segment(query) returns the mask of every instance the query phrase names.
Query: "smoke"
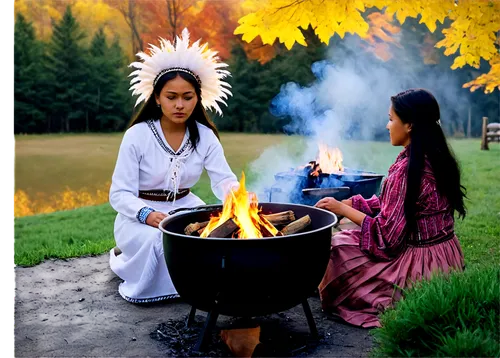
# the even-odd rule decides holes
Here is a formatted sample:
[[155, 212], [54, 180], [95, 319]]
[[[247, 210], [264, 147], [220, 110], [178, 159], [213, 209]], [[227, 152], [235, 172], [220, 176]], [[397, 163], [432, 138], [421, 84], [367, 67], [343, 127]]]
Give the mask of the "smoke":
[[[442, 123], [462, 117], [467, 113], [468, 100], [456, 75], [449, 68], [446, 72], [441, 68], [424, 66], [421, 57], [412, 56], [403, 49], [399, 50], [396, 58], [387, 62], [381, 61], [362, 49], [360, 38], [346, 36], [341, 47], [337, 46], [329, 50], [325, 59], [312, 64], [311, 69], [317, 80], [307, 86], [301, 86], [296, 83], [284, 83], [279, 92], [271, 102], [270, 113], [277, 117], [289, 117], [292, 122], [283, 128], [285, 133], [302, 135], [305, 140], [299, 152], [289, 153], [283, 144], [267, 148], [257, 160], [250, 164], [251, 171], [258, 174], [258, 178], [251, 185], [250, 189], [258, 193], [259, 198], [265, 198], [264, 189], [270, 187], [274, 181], [274, 174], [305, 164], [312, 160], [316, 159], [319, 141], [333, 147], [339, 147], [344, 155], [344, 164], [348, 167], [367, 170], [377, 170], [377, 168], [359, 168], [360, 163], [366, 163], [368, 158], [376, 162], [376, 153], [368, 153], [363, 150], [364, 146], [352, 145], [353, 140], [371, 141], [376, 140], [389, 141], [386, 126], [390, 104], [390, 96], [409, 88], [425, 88], [431, 91], [437, 99], [441, 108]], [[349, 151], [343, 150], [348, 145]], [[395, 153], [402, 149], [396, 148]]]

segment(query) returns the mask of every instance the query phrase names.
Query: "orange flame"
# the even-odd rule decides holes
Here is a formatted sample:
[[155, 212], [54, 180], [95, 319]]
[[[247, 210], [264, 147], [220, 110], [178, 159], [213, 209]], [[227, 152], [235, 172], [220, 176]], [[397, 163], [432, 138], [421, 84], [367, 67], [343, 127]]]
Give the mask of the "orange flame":
[[239, 188], [235, 191], [231, 190], [225, 199], [222, 211], [218, 216], [212, 217], [200, 236], [206, 238], [215, 229], [231, 218], [239, 228], [234, 237], [243, 239], [252, 238], [263, 238], [262, 230], [266, 230], [273, 236], [277, 236], [278, 230], [264, 218], [259, 215], [260, 211], [258, 207], [258, 202], [256, 194], [251, 192], [247, 192], [245, 185], [245, 176], [243, 172]]
[[317, 162], [323, 173], [332, 173], [341, 171], [345, 170], [342, 164], [343, 159], [341, 151], [337, 148], [330, 148], [325, 144], [319, 142], [319, 152]]

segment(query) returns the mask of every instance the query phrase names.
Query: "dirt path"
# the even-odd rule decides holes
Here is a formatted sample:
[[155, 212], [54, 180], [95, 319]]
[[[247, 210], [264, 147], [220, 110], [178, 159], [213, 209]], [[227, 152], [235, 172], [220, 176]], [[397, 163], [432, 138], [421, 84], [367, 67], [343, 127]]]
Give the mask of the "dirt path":
[[[151, 338], [150, 333], [155, 331], [159, 325], [169, 320], [178, 321], [186, 318], [190, 308], [187, 304], [180, 302], [155, 304], [145, 307], [132, 304], [125, 301], [118, 295], [117, 288], [121, 281], [110, 269], [108, 263], [108, 254], [98, 256], [64, 260], [50, 260], [34, 267], [24, 268], [19, 266], [15, 270], [16, 277], [15, 322], [15, 357], [36, 356], [52, 357], [57, 356], [79, 357], [88, 356], [110, 357], [115, 356], [129, 357], [166, 356], [172, 352], [168, 344]], [[311, 349], [296, 354], [303, 356], [327, 357], [336, 356], [366, 356], [373, 343], [368, 330], [361, 329], [338, 323], [325, 316], [321, 311], [318, 298], [313, 297], [308, 300], [322, 339]], [[261, 320], [261, 336], [265, 334], [272, 338], [276, 331], [272, 324], [279, 322], [280, 333], [306, 335], [308, 331], [306, 320], [300, 305], [290, 310], [279, 314], [268, 316]], [[217, 324], [218, 328], [231, 324], [231, 317], [221, 317]], [[205, 313], [198, 311], [197, 321], [202, 322], [205, 318]]]

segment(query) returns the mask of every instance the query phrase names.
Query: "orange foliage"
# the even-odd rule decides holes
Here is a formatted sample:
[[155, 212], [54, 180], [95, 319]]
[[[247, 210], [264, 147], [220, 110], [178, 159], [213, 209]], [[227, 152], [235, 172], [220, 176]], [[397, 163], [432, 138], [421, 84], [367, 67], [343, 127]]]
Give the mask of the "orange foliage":
[[87, 206], [99, 205], [108, 202], [109, 189], [110, 183], [106, 183], [106, 189], [99, 189], [94, 192], [90, 192], [85, 188], [78, 190], [73, 190], [67, 187], [63, 192], [48, 197], [42, 193], [36, 193], [35, 198], [31, 198], [22, 190], [17, 190], [14, 195], [14, 217], [20, 217], [27, 216], [58, 211], [69, 210]]
[[159, 36], [173, 42], [175, 35], [179, 35], [185, 27], [189, 28], [191, 35], [194, 40], [192, 26], [194, 17], [200, 10], [203, 0], [135, 0], [141, 7], [142, 11], [137, 14], [141, 22], [141, 35], [144, 45], [143, 51], [147, 48], [150, 43], [157, 44]]
[[260, 36], [249, 43], [243, 41], [243, 47], [246, 54], [249, 59], [255, 60], [259, 61], [260, 64], [264, 64], [268, 62], [273, 59], [277, 55], [276, 50], [274, 46], [268, 45], [263, 45]]
[[232, 34], [237, 26], [237, 21], [241, 14], [240, 5], [238, 1], [205, 1], [202, 10], [198, 13], [194, 19], [193, 27], [193, 40], [202, 38], [202, 42], [207, 42], [209, 46], [217, 51], [220, 58], [224, 61], [229, 58], [232, 45], [238, 39]]
[[[189, 28], [192, 42], [201, 39], [201, 43], [208, 43], [209, 47], [217, 52], [222, 61], [227, 61], [230, 57], [231, 48], [235, 42], [242, 42], [234, 33], [239, 18], [245, 14], [242, 5], [242, 0], [221, 1], [209, 0], [176, 0], [175, 7], [180, 14], [177, 18], [176, 33], [180, 32], [185, 27]], [[142, 6], [141, 21], [143, 25], [141, 36], [145, 48], [150, 43], [156, 43], [159, 37], [172, 40], [172, 26], [169, 16], [168, 1], [172, 4], [172, 0], [136, 0]], [[276, 54], [274, 46], [263, 45], [259, 38], [251, 43], [243, 42], [244, 49], [250, 59], [258, 60], [262, 65], [272, 59]]]
[[420, 49], [420, 54], [422, 55], [424, 64], [428, 65], [439, 64], [439, 51], [435, 48], [436, 39], [433, 34], [427, 33], [424, 38], [423, 46]]
[[399, 40], [395, 35], [401, 31], [400, 27], [397, 26], [392, 23], [393, 17], [381, 12], [375, 12], [367, 16], [368, 20], [370, 26], [366, 37], [362, 39], [368, 43], [368, 46], [364, 46], [367, 51], [372, 52], [375, 56], [384, 61], [387, 61], [393, 57], [392, 53], [391, 53], [389, 44], [401, 47]]

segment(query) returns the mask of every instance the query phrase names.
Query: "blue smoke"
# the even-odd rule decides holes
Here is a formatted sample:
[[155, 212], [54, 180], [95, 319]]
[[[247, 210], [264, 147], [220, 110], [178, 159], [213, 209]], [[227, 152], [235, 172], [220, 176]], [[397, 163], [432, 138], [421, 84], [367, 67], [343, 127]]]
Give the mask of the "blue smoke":
[[288, 134], [315, 135], [315, 132], [310, 125], [314, 122], [319, 123], [324, 119], [325, 112], [332, 109], [327, 103], [322, 103], [318, 98], [318, 84], [324, 80], [328, 68], [336, 68], [331, 62], [325, 60], [312, 63], [311, 69], [317, 80], [309, 86], [301, 86], [296, 83], [292, 82], [287, 83], [281, 86], [279, 93], [272, 99], [269, 110], [272, 115], [279, 118], [291, 117], [292, 121], [282, 129]]

